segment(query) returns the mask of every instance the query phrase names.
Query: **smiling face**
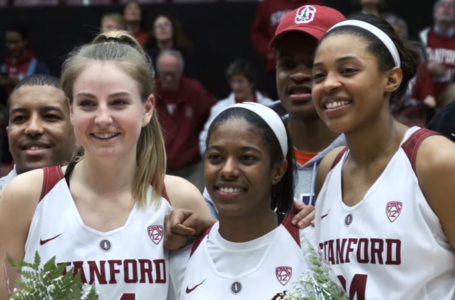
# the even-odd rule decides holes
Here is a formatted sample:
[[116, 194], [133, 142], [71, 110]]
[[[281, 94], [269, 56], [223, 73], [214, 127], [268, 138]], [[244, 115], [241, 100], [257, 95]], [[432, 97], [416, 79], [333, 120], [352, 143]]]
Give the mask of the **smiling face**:
[[47, 166], [59, 165], [69, 161], [75, 149], [75, 141], [74, 134], [69, 115], [69, 109], [65, 95], [62, 90], [56, 88], [51, 86], [23, 86], [13, 93], [11, 97], [9, 125], [7, 129], [10, 151], [16, 164], [17, 173], [20, 173]]
[[291, 116], [305, 117], [316, 116], [316, 112], [311, 98], [312, 76], [311, 69], [312, 69], [314, 53], [317, 44], [317, 40], [307, 34], [298, 32], [290, 32], [283, 36], [278, 43], [276, 48], [277, 66], [276, 74], [277, 80], [277, 85], [279, 97], [283, 105]]
[[280, 181], [287, 167], [272, 165], [268, 145], [265, 141], [262, 131], [252, 126], [249, 122], [239, 118], [230, 118], [215, 127], [209, 138], [205, 161], [205, 172], [206, 186], [209, 193], [214, 201], [221, 216], [230, 217], [245, 217], [270, 208], [270, 193], [273, 184]]
[[136, 154], [137, 143], [143, 126], [149, 124], [153, 111], [154, 99], [151, 95], [144, 104], [141, 100], [140, 90], [136, 81], [124, 71], [119, 64], [94, 61], [83, 70], [76, 80], [73, 87], [72, 120], [78, 142], [84, 147], [86, 155], [92, 155], [102, 159], [112, 159]]
[[366, 40], [356, 35], [345, 33], [339, 33], [325, 38], [321, 43], [316, 53], [313, 71], [313, 99], [318, 114], [331, 130], [338, 133], [347, 132], [359, 128], [364, 124], [377, 118], [381, 112], [389, 114], [389, 101], [390, 93], [398, 87], [398, 85], [392, 90], [390, 81], [389, 72], [381, 72], [376, 57], [367, 49], [368, 45]]
[[167, 54], [160, 57], [157, 62], [158, 76], [159, 76], [160, 84], [163, 90], [174, 92], [179, 88], [180, 81], [182, 77], [183, 71], [183, 67], [181, 62], [176, 56]]

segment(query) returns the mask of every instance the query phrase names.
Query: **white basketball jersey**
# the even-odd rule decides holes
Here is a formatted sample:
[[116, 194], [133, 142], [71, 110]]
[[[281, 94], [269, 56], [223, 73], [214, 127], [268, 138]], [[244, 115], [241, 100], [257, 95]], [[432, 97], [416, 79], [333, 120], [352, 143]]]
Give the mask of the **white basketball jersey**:
[[[83, 281], [95, 284], [101, 300], [166, 300], [168, 292], [168, 273], [167, 268], [168, 254], [163, 245], [163, 228], [165, 216], [172, 210], [168, 200], [162, 198], [159, 208], [152, 205], [145, 209], [134, 206], [125, 225], [117, 229], [107, 232], [100, 232], [84, 225], [60, 168], [45, 168], [45, 175], [42, 198], [37, 207], [31, 225], [25, 248], [25, 261], [33, 262], [36, 250], [40, 255], [43, 264], [56, 255], [57, 264], [67, 264], [67, 272], [73, 267], [75, 272], [79, 272]], [[153, 190], [150, 186], [148, 197], [150, 202]], [[57, 183], [56, 177], [60, 178]]]
[[340, 156], [340, 160], [328, 175], [318, 198], [316, 206], [316, 236], [320, 250], [344, 286], [351, 300], [451, 300], [455, 299], [455, 255], [443, 231], [438, 218], [432, 210], [421, 190], [415, 171], [416, 154], [421, 143], [426, 137], [435, 134], [427, 130], [414, 127], [408, 130], [401, 145], [381, 175], [366, 194], [362, 201], [351, 207], [345, 205], [342, 199], [342, 170], [344, 162], [349, 154], [349, 150]]
[[[218, 231], [220, 223], [216, 223], [206, 235], [196, 243], [190, 251], [179, 254], [184, 256], [183, 260], [174, 261], [174, 253], [171, 253], [171, 282], [177, 287], [175, 299], [182, 300], [249, 300], [254, 299], [269, 300], [276, 299], [280, 293], [293, 288], [293, 284], [309, 267], [304, 257], [300, 243], [305, 243], [304, 236], [314, 242], [314, 228], [308, 228], [301, 231], [290, 224], [291, 217], [287, 216], [281, 226], [264, 236], [255, 240], [244, 243], [230, 243], [229, 248], [226, 247], [226, 243], [219, 243], [220, 236]], [[222, 262], [218, 265], [225, 264], [249, 265], [248, 258], [252, 251], [263, 248], [256, 264], [239, 274], [226, 274], [218, 270], [207, 245], [208, 239], [220, 247], [222, 254], [236, 253], [245, 258], [232, 261]], [[173, 266], [185, 266], [186, 262], [186, 271], [182, 269], [178, 270]], [[184, 275], [177, 279], [179, 273]], [[229, 259], [224, 256], [220, 259]]]

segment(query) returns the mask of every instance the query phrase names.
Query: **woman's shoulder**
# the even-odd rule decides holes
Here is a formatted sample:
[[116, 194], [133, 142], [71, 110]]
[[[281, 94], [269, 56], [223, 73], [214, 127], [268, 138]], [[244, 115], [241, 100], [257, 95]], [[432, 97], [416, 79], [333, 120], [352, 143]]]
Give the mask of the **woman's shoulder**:
[[6, 187], [2, 195], [1, 199], [4, 206], [9, 207], [14, 207], [18, 211], [24, 212], [29, 211], [34, 211], [41, 197], [43, 186], [43, 182], [44, 174], [43, 169], [37, 169], [19, 175], [14, 178]]
[[187, 180], [181, 177], [169, 175], [165, 175], [164, 184], [165, 182], [166, 192], [173, 207], [186, 207], [185, 203], [190, 203], [194, 201], [194, 200], [198, 200], [203, 201], [201, 193], [194, 185]]
[[3, 198], [8, 197], [20, 198], [25, 199], [30, 199], [33, 201], [39, 201], [45, 188], [51, 189], [53, 184], [54, 185], [64, 177], [64, 172], [66, 167], [57, 166], [55, 167], [49, 167], [32, 170], [18, 175], [8, 184], [3, 194]]
[[423, 140], [416, 154], [416, 164], [417, 176], [422, 175], [429, 174], [430, 176], [438, 174], [441, 170], [452, 169], [452, 166], [455, 174], [455, 143], [443, 135], [435, 133], [434, 135], [429, 136]]

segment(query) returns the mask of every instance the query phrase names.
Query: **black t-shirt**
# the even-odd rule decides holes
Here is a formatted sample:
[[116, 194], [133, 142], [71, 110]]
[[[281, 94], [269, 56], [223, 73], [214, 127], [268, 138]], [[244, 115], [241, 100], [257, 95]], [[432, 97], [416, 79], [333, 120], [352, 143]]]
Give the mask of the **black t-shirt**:
[[455, 101], [453, 101], [435, 115], [429, 123], [427, 127], [429, 129], [440, 133], [444, 135], [450, 139], [455, 142]]

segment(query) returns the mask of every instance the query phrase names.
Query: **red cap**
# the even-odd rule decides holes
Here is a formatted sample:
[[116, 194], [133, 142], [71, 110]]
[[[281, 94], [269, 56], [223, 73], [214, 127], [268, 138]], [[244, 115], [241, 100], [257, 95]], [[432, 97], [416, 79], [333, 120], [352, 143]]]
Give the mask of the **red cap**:
[[344, 15], [332, 8], [326, 6], [314, 5], [305, 5], [285, 15], [276, 30], [275, 35], [269, 45], [269, 48], [273, 49], [275, 47], [276, 43], [285, 33], [293, 31], [300, 31], [309, 34], [319, 40], [320, 40], [331, 27], [345, 19]]

